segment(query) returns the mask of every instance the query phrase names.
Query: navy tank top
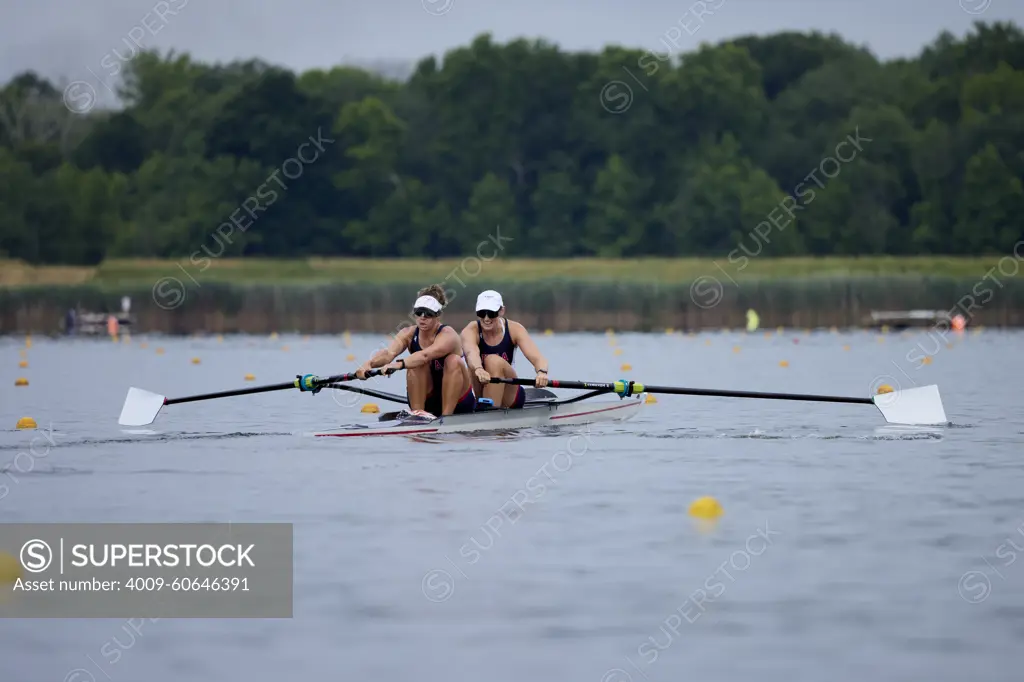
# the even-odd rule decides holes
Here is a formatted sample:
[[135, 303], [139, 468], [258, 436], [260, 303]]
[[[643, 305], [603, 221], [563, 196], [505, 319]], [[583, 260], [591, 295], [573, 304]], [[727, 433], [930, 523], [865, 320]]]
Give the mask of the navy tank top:
[[479, 334], [478, 342], [481, 358], [487, 355], [499, 355], [511, 365], [514, 360], [515, 351], [516, 347], [512, 339], [507, 318], [501, 318], [504, 325], [504, 334], [501, 340], [497, 344], [493, 346], [486, 344], [481, 324], [477, 319], [478, 334]]
[[[444, 359], [434, 359], [430, 361], [430, 366], [429, 370], [434, 380], [436, 386], [438, 382], [442, 379], [444, 370]], [[419, 342], [419, 328], [417, 327], [410, 342], [409, 351], [410, 354], [421, 351], [422, 348]], [[447, 325], [442, 323], [435, 333], [435, 341], [437, 336]]]

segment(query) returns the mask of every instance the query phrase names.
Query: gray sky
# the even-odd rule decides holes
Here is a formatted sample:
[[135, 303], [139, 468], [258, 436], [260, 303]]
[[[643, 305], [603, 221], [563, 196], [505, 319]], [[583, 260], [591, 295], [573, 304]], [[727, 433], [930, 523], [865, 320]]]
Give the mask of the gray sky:
[[882, 58], [913, 55], [945, 29], [962, 36], [975, 20], [1012, 20], [1024, 26], [1024, 3], [1020, 0], [703, 0], [711, 13], [699, 18], [691, 0], [230, 0], [4, 0], [0, 16], [0, 83], [26, 68], [65, 80], [110, 78], [120, 58], [130, 58], [131, 36], [144, 47], [184, 51], [203, 61], [227, 61], [257, 57], [298, 71], [373, 60], [414, 60], [468, 43], [481, 32], [491, 31], [499, 42], [518, 37], [545, 38], [568, 50], [598, 50], [611, 43], [664, 52], [663, 36], [677, 36], [678, 52], [739, 35], [815, 29], [842, 34], [848, 41], [867, 46]]

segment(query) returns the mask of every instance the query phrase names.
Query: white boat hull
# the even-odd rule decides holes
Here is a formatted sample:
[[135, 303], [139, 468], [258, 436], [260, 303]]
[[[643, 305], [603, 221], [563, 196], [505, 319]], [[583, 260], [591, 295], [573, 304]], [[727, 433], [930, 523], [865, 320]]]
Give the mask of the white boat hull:
[[382, 422], [312, 433], [314, 437], [414, 436], [464, 432], [493, 431], [552, 426], [570, 426], [602, 422], [623, 421], [634, 417], [644, 404], [645, 393], [625, 399], [597, 402], [583, 401], [567, 404], [549, 403], [532, 404], [520, 409], [505, 409], [465, 414], [458, 414], [427, 421], [418, 421], [410, 423], [400, 421]]

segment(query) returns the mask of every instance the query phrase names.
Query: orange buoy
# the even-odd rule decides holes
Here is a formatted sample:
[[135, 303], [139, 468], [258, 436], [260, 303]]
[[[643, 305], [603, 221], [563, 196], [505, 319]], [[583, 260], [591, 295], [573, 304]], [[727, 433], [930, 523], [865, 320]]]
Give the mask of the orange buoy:
[[958, 314], [951, 319], [952, 328], [957, 331], [963, 331], [966, 326], [966, 320], [962, 315]]

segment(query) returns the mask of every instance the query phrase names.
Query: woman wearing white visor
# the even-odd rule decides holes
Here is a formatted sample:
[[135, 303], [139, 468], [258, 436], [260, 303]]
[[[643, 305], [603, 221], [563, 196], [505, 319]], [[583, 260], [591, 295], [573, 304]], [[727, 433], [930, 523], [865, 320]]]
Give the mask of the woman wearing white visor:
[[516, 348], [521, 349], [536, 371], [535, 387], [547, 386], [548, 363], [522, 324], [506, 319], [502, 297], [497, 291], [489, 290], [478, 295], [476, 306], [477, 320], [469, 323], [462, 331], [462, 344], [474, 381], [474, 390], [479, 392], [482, 397], [491, 399], [495, 407], [516, 409], [522, 408], [525, 402], [525, 390], [523, 386], [489, 383], [491, 377], [506, 378], [518, 378], [513, 366]]
[[[387, 348], [376, 352], [355, 372], [362, 380], [369, 369], [382, 367], [386, 370], [404, 369], [406, 373], [408, 403], [412, 413], [433, 417], [474, 411], [476, 403], [470, 374], [464, 358], [460, 335], [451, 327], [441, 323], [440, 316], [447, 301], [442, 287], [435, 284], [419, 291], [413, 307], [416, 326], [406, 328], [397, 334]], [[396, 362], [395, 357], [408, 350], [410, 355]]]

